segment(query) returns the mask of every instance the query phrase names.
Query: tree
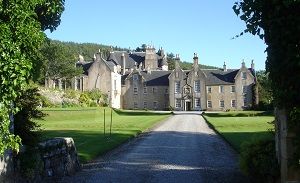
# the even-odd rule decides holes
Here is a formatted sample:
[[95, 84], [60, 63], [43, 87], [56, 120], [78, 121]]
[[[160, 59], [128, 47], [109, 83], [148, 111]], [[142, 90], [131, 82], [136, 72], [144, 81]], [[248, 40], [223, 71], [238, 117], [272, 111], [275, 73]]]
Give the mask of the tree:
[[50, 42], [45, 43], [41, 50], [42, 55], [44, 63], [44, 75], [49, 78], [54, 79], [70, 79], [78, 75], [82, 74], [82, 68], [76, 68], [75, 66], [77, 59], [76, 60], [77, 56], [76, 54], [70, 52], [64, 45], [55, 43], [55, 42], [50, 41]]
[[45, 35], [42, 31], [49, 29], [51, 31], [55, 30], [60, 23], [60, 17], [64, 9], [64, 0], [35, 0], [19, 1], [1, 0], [0, 3], [0, 70], [0, 148], [0, 154], [3, 154], [6, 149], [11, 148], [17, 150], [20, 142], [20, 138], [12, 134], [12, 130], [10, 128], [10, 116], [17, 111], [13, 106], [13, 102], [21, 93], [26, 84], [30, 78], [32, 69], [38, 62], [39, 48], [44, 41]]
[[265, 108], [272, 108], [273, 99], [273, 95], [271, 86], [271, 82], [269, 78], [269, 72], [268, 74], [265, 70], [261, 70], [256, 72], [256, 76], [258, 87], [259, 103], [260, 107]]
[[[300, 134], [300, 99], [299, 95], [300, 87], [300, 76], [299, 72], [300, 68], [300, 18], [300, 0], [245, 0], [236, 2], [233, 8], [235, 12], [246, 24], [246, 29], [241, 34], [248, 32], [254, 35], [257, 35], [267, 43], [266, 53], [267, 51], [266, 71], [269, 72], [275, 105], [278, 109], [282, 109], [286, 115], [289, 134]], [[289, 159], [288, 166], [300, 167], [300, 135], [295, 135], [292, 139], [293, 146], [288, 146], [287, 150], [293, 153], [291, 159]]]

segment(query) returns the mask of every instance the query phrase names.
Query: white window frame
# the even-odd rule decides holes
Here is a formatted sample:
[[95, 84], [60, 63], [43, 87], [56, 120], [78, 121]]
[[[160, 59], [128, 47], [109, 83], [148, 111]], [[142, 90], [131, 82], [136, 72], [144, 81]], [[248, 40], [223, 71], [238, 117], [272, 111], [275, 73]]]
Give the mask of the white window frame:
[[134, 87], [133, 90], [133, 92], [136, 96], [138, 93], [138, 87]]
[[138, 74], [133, 74], [133, 81], [137, 81], [138, 79]]
[[246, 107], [247, 107], [248, 101], [246, 95], [243, 99], [243, 106]]
[[207, 86], [207, 93], [212, 93], [212, 89], [211, 86]]
[[212, 108], [212, 101], [211, 100], [207, 100], [207, 108]]
[[145, 100], [143, 103], [144, 109], [148, 108], [147, 107], [147, 102]]
[[195, 82], [194, 80], [194, 90], [196, 93], [200, 93], [200, 80], [196, 80]]
[[219, 100], [219, 104], [220, 108], [224, 108], [225, 106], [225, 101], [223, 100]]
[[201, 106], [200, 102], [200, 98], [195, 98], [195, 102], [194, 100], [195, 104], [195, 108], [197, 108]]
[[242, 85], [242, 92], [243, 94], [247, 94], [248, 88], [248, 87], [244, 85], [243, 87]]
[[138, 103], [136, 102], [133, 103], [133, 108], [136, 109], [138, 109]]
[[231, 93], [235, 93], [236, 89], [235, 85], [232, 85], [231, 88]]
[[234, 107], [232, 108], [236, 107], [236, 100], [231, 100], [231, 107]]
[[147, 94], [147, 87], [144, 87], [143, 89], [143, 93], [146, 94]]
[[181, 108], [182, 103], [181, 105], [181, 99], [175, 99], [175, 108]]
[[175, 81], [175, 93], [180, 93], [180, 81]]
[[225, 88], [224, 85], [220, 85], [219, 88], [219, 93], [224, 93]]
[[245, 72], [242, 72], [241, 76], [243, 80], [247, 79], [247, 72], [243, 71]]

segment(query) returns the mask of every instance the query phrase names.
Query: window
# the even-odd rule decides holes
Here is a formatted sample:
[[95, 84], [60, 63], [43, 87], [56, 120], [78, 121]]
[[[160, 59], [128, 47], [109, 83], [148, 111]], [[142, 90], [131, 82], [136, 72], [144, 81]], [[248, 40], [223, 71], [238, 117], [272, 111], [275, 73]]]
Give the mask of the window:
[[242, 79], [247, 79], [247, 72], [242, 72]]
[[134, 102], [134, 109], [137, 109], [138, 107], [138, 103], [136, 102]]
[[180, 108], [181, 106], [181, 100], [180, 99], [176, 99], [176, 103], [175, 106], [176, 108]]
[[195, 98], [195, 107], [200, 107], [200, 98]]
[[133, 80], [136, 81], [138, 80], [138, 74], [134, 74], [133, 76]]
[[147, 102], [144, 101], [143, 105], [145, 110], [147, 107]]
[[207, 103], [207, 108], [212, 108], [212, 101], [208, 100]]
[[195, 92], [199, 93], [200, 91], [200, 81], [198, 80], [194, 82], [194, 86]]
[[180, 93], [180, 81], [176, 81], [175, 84], [175, 93]]
[[211, 93], [212, 89], [211, 91], [211, 86], [207, 86], [207, 93]]
[[244, 106], [247, 106], [247, 98], [245, 96], [243, 102], [244, 100]]
[[165, 94], [168, 94], [168, 88], [165, 89]]
[[135, 87], [133, 89], [135, 95], [139, 94], [138, 93], [138, 89], [139, 88]]
[[224, 108], [224, 100], [220, 100], [220, 107], [223, 108]]
[[146, 94], [147, 94], [147, 87], [144, 87], [143, 89], [143, 93]]
[[154, 101], [153, 104], [153, 108], [156, 109], [158, 108], [158, 102]]
[[231, 92], [234, 93], [235, 91], [235, 86], [231, 86]]
[[247, 92], [247, 86], [243, 86], [242, 89], [244, 94], [248, 93]]
[[224, 93], [224, 86], [222, 85], [220, 86], [219, 87], [219, 93]]
[[236, 100], [231, 100], [231, 107], [236, 107]]
[[157, 92], [157, 88], [155, 87], [153, 87], [152, 90], [153, 93], [156, 93]]
[[76, 79], [76, 90], [80, 90], [80, 79]]
[[187, 87], [184, 89], [184, 93], [186, 94], [190, 94], [191, 92], [191, 88]]

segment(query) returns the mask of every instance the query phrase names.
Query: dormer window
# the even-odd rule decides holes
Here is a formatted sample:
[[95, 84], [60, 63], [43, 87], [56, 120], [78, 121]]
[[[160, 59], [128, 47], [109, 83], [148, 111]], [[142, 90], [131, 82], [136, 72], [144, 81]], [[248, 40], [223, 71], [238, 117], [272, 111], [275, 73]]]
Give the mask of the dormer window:
[[242, 72], [242, 79], [247, 79], [247, 72]]
[[138, 74], [134, 74], [133, 76], [133, 80], [136, 81], [138, 80]]

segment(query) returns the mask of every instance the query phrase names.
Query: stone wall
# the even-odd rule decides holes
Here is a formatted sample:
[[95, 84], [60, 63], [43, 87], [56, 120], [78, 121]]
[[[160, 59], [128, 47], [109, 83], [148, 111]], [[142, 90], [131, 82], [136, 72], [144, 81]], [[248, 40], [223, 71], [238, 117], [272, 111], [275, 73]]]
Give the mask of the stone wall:
[[73, 175], [75, 172], [80, 170], [81, 168], [78, 158], [76, 148], [74, 142], [72, 138], [56, 138], [45, 141], [39, 144], [39, 148], [41, 153], [41, 157], [44, 164], [44, 176], [47, 177], [61, 177], [67, 175]]
[[4, 155], [5, 156], [0, 157], [0, 183], [2, 182], [6, 182], [6, 180], [4, 179], [11, 177], [13, 174], [13, 164], [11, 151], [6, 151]]

